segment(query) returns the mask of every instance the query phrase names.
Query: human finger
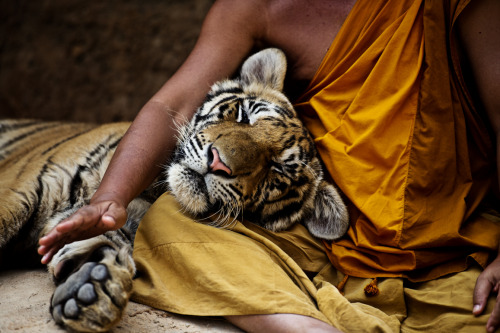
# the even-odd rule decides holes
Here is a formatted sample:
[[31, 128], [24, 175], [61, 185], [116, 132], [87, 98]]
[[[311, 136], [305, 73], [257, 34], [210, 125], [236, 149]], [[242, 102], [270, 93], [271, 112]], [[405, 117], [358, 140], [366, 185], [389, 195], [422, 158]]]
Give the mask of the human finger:
[[493, 286], [489, 280], [487, 276], [486, 271], [483, 271], [479, 276], [476, 282], [473, 295], [473, 314], [477, 316], [481, 314], [484, 310], [486, 305], [487, 300], [492, 290]]
[[97, 225], [101, 217], [101, 215], [98, 209], [94, 207], [90, 206], [84, 206], [71, 216], [64, 220], [59, 223], [56, 227], [57, 231], [61, 233], [66, 233], [80, 229], [84, 230], [93, 227]]
[[[90, 215], [79, 211], [64, 221], [60, 223], [45, 235], [39, 239], [39, 244], [38, 253], [44, 256], [41, 261], [44, 263], [49, 262], [51, 257], [61, 248], [66, 244], [79, 239], [84, 235], [80, 229], [85, 229], [90, 226], [85, 226], [85, 217]], [[61, 223], [66, 225], [60, 228]]]
[[118, 229], [124, 225], [126, 220], [127, 214], [125, 208], [112, 202], [103, 202], [90, 206], [84, 206], [71, 216], [61, 222], [44, 236], [39, 241], [38, 253], [43, 256], [42, 263], [48, 263], [54, 254], [65, 245], [74, 241], [90, 238], [98, 235], [110, 230], [114, 230]]
[[79, 240], [91, 238], [98, 235], [102, 234], [104, 232], [98, 228], [92, 228], [81, 231], [64, 234], [57, 232], [56, 228], [50, 232], [58, 233], [57, 237], [52, 240], [54, 241], [40, 246], [38, 250], [39, 254], [43, 255], [41, 262], [44, 264], [48, 263], [57, 252], [67, 244]]
[[127, 213], [125, 208], [121, 206], [115, 204], [111, 204], [101, 218], [101, 224], [109, 230], [115, 230], [121, 228], [125, 224], [127, 217]]
[[487, 332], [493, 332], [499, 327], [500, 323], [500, 295], [497, 295], [496, 303], [494, 308], [489, 318], [486, 326]]
[[48, 264], [51, 260], [54, 255], [59, 251], [61, 247], [57, 246], [55, 247], [51, 247], [43, 256], [41, 260], [41, 263], [44, 264]]
[[89, 227], [84, 224], [89, 221], [89, 217], [92, 217], [92, 215], [82, 213], [83, 209], [81, 209], [65, 220], [61, 222], [55, 227], [45, 235], [39, 239], [39, 244], [48, 248], [52, 247], [56, 242], [58, 242], [69, 233], [73, 231], [76, 231], [81, 228], [85, 229]]
[[52, 246], [63, 238], [64, 234], [64, 233], [59, 232], [55, 226], [52, 230], [51, 230], [44, 236], [39, 239], [39, 244], [41, 247], [39, 248], [39, 252], [41, 255], [40, 251], [43, 251], [43, 249], [47, 248], [47, 249], [52, 247]]

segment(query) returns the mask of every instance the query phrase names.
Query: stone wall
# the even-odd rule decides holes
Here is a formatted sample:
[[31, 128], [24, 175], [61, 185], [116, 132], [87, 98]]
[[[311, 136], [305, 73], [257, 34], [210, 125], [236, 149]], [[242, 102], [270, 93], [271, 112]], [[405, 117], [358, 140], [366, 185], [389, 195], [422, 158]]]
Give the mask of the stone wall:
[[203, 19], [214, 0], [117, 0], [95, 1], [71, 0], [0, 0], [0, 118], [36, 118], [50, 120], [67, 120], [93, 122], [132, 120], [141, 107], [161, 86], [181, 64], [195, 43]]

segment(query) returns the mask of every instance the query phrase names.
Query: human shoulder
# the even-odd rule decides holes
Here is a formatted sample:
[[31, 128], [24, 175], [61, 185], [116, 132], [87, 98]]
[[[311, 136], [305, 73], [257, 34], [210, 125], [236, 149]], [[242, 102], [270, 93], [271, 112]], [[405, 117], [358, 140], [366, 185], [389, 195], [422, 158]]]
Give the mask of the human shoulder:
[[212, 7], [206, 19], [206, 23], [212, 24], [221, 29], [232, 29], [227, 33], [234, 32], [241, 32], [247, 34], [251, 34], [253, 38], [260, 39], [264, 37], [267, 29], [268, 21], [267, 15], [270, 3], [275, 0], [217, 0]]

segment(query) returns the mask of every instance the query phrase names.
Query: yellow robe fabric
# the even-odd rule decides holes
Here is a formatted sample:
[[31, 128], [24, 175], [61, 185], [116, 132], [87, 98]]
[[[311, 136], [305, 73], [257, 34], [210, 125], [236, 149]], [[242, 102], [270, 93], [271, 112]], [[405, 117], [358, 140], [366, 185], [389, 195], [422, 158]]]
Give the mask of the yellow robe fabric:
[[314, 137], [320, 154], [331, 176], [349, 201], [351, 210], [351, 226], [346, 237], [327, 246], [330, 259], [336, 268], [347, 274], [359, 277], [407, 277], [416, 281], [427, 280], [466, 269], [470, 257], [484, 266], [488, 259], [488, 252], [495, 251], [500, 235], [500, 225], [472, 214], [488, 191], [493, 173], [492, 159], [494, 155], [486, 126], [471, 102], [462, 77], [453, 27], [459, 14], [469, 1], [377, 0], [358, 0], [320, 66], [307, 91], [296, 103], [296, 108]]
[[157, 308], [186, 315], [217, 316], [287, 313], [309, 316], [329, 323], [345, 332], [437, 332], [441, 333], [474, 332], [485, 332], [486, 323], [496, 303], [496, 297], [490, 297], [484, 314], [477, 317], [472, 314], [473, 290], [481, 270], [477, 264], [462, 272], [426, 282], [413, 283], [401, 278], [378, 279], [379, 295], [367, 296], [364, 291], [366, 286], [373, 283], [372, 279], [349, 277], [342, 289], [343, 294], [336, 288], [345, 277], [343, 273], [334, 269], [325, 253], [322, 242], [311, 235], [304, 226], [297, 224], [283, 232], [275, 233], [251, 223], [236, 221], [231, 230], [219, 229], [199, 223], [182, 213], [182, 209], [170, 194], [163, 194], [149, 210], [140, 225], [135, 239], [134, 258], [137, 268], [137, 276], [134, 280], [132, 300]]

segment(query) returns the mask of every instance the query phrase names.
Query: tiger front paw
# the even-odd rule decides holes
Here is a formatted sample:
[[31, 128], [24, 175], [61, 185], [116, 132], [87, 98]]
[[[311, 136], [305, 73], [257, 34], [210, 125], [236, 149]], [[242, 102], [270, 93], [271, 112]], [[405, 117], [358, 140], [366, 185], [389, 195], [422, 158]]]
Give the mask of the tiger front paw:
[[58, 324], [79, 332], [100, 332], [107, 331], [117, 324], [121, 318], [129, 299], [132, 289], [132, 280], [133, 272], [130, 268], [130, 255], [125, 251], [118, 252], [110, 247], [104, 250], [104, 258], [98, 262], [86, 262], [75, 272], [68, 277], [66, 281], [58, 286], [52, 297], [50, 310], [54, 319]]

